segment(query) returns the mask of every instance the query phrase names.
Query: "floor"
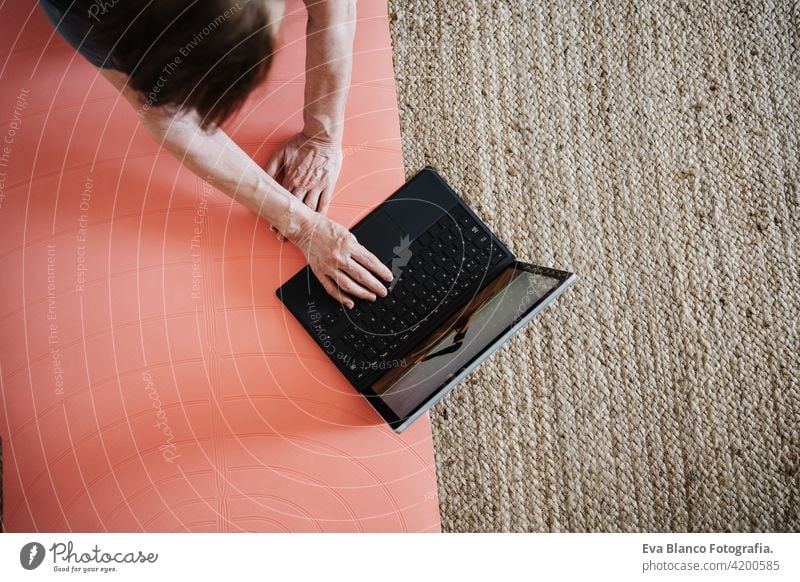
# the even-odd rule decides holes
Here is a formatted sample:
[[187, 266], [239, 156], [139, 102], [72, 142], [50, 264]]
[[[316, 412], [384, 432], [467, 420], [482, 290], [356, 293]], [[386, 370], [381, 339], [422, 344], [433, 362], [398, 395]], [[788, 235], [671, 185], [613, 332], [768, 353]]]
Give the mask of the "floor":
[[798, 381], [800, 278], [798, 273], [800, 114], [800, 11], [795, 3], [693, 2], [577, 3], [564, 0], [523, 2], [391, 0], [390, 11], [407, 175], [427, 164], [435, 165], [522, 259], [577, 272], [579, 283], [434, 410], [433, 421], [443, 528], [447, 531], [783, 531], [800, 529], [800, 385]]
[[407, 174], [429, 163], [437, 166], [523, 259], [577, 271], [580, 282], [433, 412], [443, 527], [449, 531], [479, 531], [800, 530], [800, 389], [798, 385], [798, 157], [799, 13], [789, 2], [756, 7], [734, 2], [635, 3], [621, 10], [615, 3], [521, 2], [390, 0]]

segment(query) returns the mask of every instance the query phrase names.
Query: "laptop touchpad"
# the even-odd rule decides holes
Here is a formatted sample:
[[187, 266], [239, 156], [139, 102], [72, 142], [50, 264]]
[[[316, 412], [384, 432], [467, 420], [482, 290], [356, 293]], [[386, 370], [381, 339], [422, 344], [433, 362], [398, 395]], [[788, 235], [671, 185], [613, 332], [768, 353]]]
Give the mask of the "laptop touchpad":
[[380, 262], [387, 263], [394, 255], [394, 247], [401, 244], [401, 239], [410, 233], [404, 233], [386, 211], [380, 211], [366, 221], [358, 225], [353, 231], [359, 242], [379, 258]]

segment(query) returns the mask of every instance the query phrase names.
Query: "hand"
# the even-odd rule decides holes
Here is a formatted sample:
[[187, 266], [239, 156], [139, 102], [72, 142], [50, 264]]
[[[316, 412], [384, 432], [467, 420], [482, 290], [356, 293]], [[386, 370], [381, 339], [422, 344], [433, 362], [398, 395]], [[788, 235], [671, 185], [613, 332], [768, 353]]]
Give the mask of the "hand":
[[304, 253], [312, 270], [329, 294], [349, 308], [354, 308], [354, 297], [373, 301], [379, 296], [387, 296], [387, 289], [373, 273], [388, 283], [393, 279], [391, 271], [363, 246], [358, 243], [355, 236], [345, 228], [319, 213], [306, 212], [305, 216], [297, 229], [293, 233], [286, 232], [282, 233]]
[[266, 166], [266, 171], [287, 190], [303, 202], [312, 210], [326, 214], [331, 202], [334, 188], [340, 172], [342, 161], [342, 150], [340, 144], [307, 137], [301, 132], [290, 138], [276, 150]]

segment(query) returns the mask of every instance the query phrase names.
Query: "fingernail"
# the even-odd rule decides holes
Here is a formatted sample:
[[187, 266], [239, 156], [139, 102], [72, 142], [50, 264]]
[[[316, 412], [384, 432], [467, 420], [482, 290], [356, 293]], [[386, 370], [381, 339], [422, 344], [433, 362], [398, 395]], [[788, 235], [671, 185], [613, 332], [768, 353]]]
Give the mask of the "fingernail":
[[377, 298], [375, 294], [371, 294], [370, 297], [370, 301], [375, 301]]
[[346, 304], [346, 305], [348, 308], [349, 309], [353, 309], [354, 305], [354, 303], [350, 301], [349, 300]]

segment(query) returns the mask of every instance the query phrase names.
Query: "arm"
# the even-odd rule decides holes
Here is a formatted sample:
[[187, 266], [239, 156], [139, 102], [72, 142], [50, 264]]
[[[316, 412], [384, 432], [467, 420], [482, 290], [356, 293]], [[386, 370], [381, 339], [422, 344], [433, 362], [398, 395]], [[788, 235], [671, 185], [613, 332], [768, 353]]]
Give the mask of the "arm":
[[286, 189], [312, 209], [325, 213], [329, 207], [342, 162], [341, 144], [343, 133], [345, 108], [352, 73], [352, 49], [355, 32], [356, 0], [305, 0], [308, 14], [306, 41], [306, 70], [303, 120], [304, 124], [302, 132], [292, 137], [276, 151], [267, 166], [267, 171], [276, 178], [282, 173], [282, 183]]
[[356, 9], [354, 0], [305, 0], [308, 13], [305, 98], [303, 134], [309, 138], [336, 145], [341, 145], [346, 100], [348, 95], [352, 70], [352, 50], [354, 38]]
[[279, 185], [261, 168], [221, 129], [205, 133], [199, 126], [193, 113], [171, 115], [160, 107], [144, 107], [143, 97], [127, 84], [127, 76], [117, 71], [103, 70], [102, 74], [120, 91], [122, 95], [140, 114], [141, 123], [156, 140], [194, 173], [212, 183], [215, 187], [269, 221], [275, 228], [304, 252], [314, 272], [328, 292], [341, 302], [352, 307], [352, 296], [373, 300], [377, 294], [386, 295], [386, 289], [369, 271], [376, 273], [387, 281], [391, 280], [391, 272], [363, 247], [357, 243], [354, 236], [342, 226], [313, 211]]
[[202, 132], [193, 113], [172, 116], [159, 107], [144, 107], [145, 103], [141, 95], [127, 84], [127, 75], [118, 71], [103, 69], [100, 73], [114, 85], [137, 112], [142, 124], [154, 139], [193, 172], [235, 200], [243, 204], [276, 226], [280, 225], [288, 233], [297, 229], [306, 212], [267, 174], [223, 131], [218, 129], [210, 133]]

